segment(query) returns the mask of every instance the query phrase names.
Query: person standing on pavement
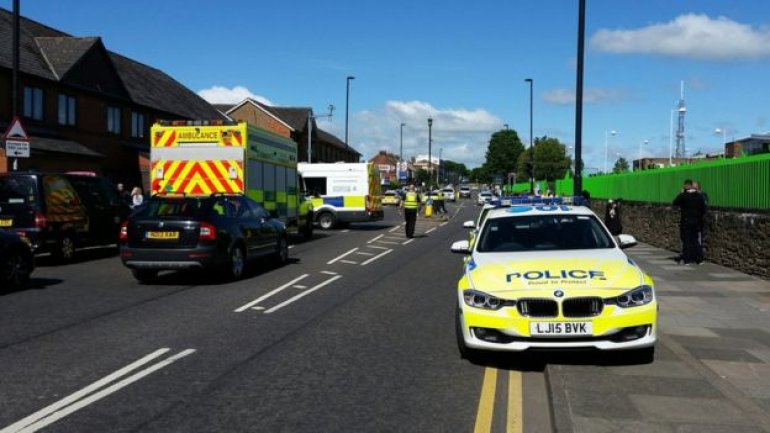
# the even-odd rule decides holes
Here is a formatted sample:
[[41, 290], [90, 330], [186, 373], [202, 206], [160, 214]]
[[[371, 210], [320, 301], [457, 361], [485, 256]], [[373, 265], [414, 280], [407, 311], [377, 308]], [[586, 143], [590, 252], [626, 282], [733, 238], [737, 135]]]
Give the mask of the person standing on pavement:
[[[699, 259], [699, 263], [703, 261], [704, 257], [704, 236], [705, 222], [704, 218], [701, 218], [701, 223], [698, 232], [698, 245], [697, 256]], [[702, 190], [699, 181], [693, 181], [693, 188], [697, 190], [702, 196], [704, 201], [704, 216], [707, 211], [709, 199], [707, 193]]]
[[678, 261], [680, 261], [686, 264], [696, 263], [700, 264], [703, 260], [703, 253], [699, 243], [699, 232], [702, 226], [706, 208], [705, 201], [702, 194], [698, 190], [694, 188], [692, 180], [685, 180], [683, 188], [674, 200], [672, 205], [680, 207], [680, 235], [682, 242], [682, 253]]
[[605, 215], [605, 224], [613, 236], [621, 235], [622, 231], [622, 224], [620, 210], [620, 200], [618, 199], [616, 200], [609, 200], [606, 208]]
[[420, 196], [415, 190], [414, 185], [409, 185], [405, 196], [400, 205], [400, 212], [402, 209], [405, 219], [405, 233], [407, 238], [413, 238], [417, 215], [419, 213], [421, 200]]

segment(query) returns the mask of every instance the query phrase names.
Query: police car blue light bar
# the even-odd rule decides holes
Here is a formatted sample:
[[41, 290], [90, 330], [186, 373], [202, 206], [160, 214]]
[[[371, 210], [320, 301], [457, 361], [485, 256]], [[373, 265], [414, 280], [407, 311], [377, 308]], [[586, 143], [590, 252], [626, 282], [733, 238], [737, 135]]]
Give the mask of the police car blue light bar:
[[501, 196], [490, 201], [489, 203], [498, 207], [506, 207], [516, 205], [556, 205], [567, 204], [580, 206], [585, 204], [585, 199], [578, 196], [556, 197], [528, 196]]

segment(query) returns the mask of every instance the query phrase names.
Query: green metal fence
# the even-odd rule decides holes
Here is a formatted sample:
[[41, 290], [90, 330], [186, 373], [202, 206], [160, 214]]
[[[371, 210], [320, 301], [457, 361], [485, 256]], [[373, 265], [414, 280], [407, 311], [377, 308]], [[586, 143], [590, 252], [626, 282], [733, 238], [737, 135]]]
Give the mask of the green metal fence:
[[[621, 198], [625, 200], [658, 203], [671, 203], [680, 190], [685, 179], [690, 179], [700, 182], [702, 190], [707, 193], [710, 207], [750, 209], [770, 209], [770, 153], [731, 159], [724, 159], [694, 164], [624, 173], [595, 176], [583, 178], [583, 189], [589, 191], [592, 198], [608, 199], [613, 198]], [[555, 181], [555, 194], [560, 195], [573, 195], [573, 179], [564, 179]], [[529, 192], [530, 186], [528, 181], [513, 185], [513, 193]], [[541, 191], [547, 190], [541, 181]]]

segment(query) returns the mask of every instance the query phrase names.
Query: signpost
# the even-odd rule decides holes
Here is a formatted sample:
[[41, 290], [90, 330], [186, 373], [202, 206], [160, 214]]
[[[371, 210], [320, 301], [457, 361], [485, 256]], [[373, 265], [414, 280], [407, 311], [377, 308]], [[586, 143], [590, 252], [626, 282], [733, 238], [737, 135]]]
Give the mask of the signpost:
[[18, 168], [18, 158], [29, 158], [30, 156], [29, 138], [19, 118], [15, 116], [4, 135], [3, 139], [5, 142], [6, 158], [13, 157], [13, 169], [15, 172]]

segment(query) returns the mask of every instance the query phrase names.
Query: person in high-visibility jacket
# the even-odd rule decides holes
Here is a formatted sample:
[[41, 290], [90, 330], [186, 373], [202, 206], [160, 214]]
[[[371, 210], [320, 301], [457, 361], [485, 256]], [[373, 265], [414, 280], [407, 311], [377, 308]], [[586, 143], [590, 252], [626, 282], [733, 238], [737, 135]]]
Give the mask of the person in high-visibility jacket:
[[408, 238], [413, 238], [417, 215], [419, 212], [421, 204], [421, 200], [413, 185], [409, 185], [404, 198], [401, 202], [400, 207], [403, 211], [405, 219], [405, 233]]

